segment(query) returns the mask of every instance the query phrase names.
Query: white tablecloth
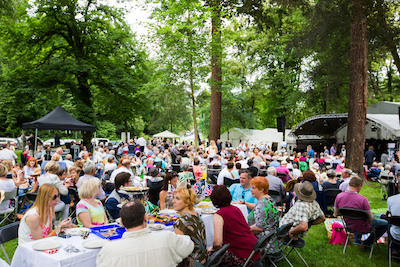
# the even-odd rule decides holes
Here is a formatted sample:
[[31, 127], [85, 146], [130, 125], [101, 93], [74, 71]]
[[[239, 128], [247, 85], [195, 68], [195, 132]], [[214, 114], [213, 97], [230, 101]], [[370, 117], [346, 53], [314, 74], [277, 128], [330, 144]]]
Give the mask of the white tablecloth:
[[[72, 245], [81, 250], [79, 253], [67, 253], [64, 249], [66, 246], [66, 239], [58, 237], [52, 237], [40, 240], [29, 242], [18, 246], [12, 261], [11, 267], [91, 267], [96, 267], [96, 258], [101, 249], [87, 249], [82, 246], [82, 243], [87, 240], [100, 238], [91, 233], [88, 238], [84, 240], [79, 236], [72, 236]], [[37, 251], [32, 248], [32, 245], [39, 242], [49, 241], [54, 240], [60, 241], [62, 245], [57, 253], [49, 255], [44, 253], [43, 251]], [[206, 232], [207, 248], [211, 246], [214, 238], [213, 218], [213, 214], [202, 214], [201, 216], [205, 224]], [[247, 222], [248, 212], [246, 206], [242, 204], [235, 204], [242, 212]], [[167, 231], [174, 231], [173, 224], [164, 228]]]
[[[66, 246], [66, 239], [58, 237], [50, 237], [45, 239], [29, 242], [18, 246], [13, 258], [11, 266], [14, 267], [65, 267], [76, 267], [82, 266], [83, 267], [95, 267], [97, 254], [100, 252], [100, 249], [87, 249], [82, 246], [82, 243], [87, 240], [100, 238], [93, 234], [90, 234], [88, 238], [84, 240], [81, 236], [72, 236], [72, 245], [81, 250], [79, 253], [67, 253], [64, 249]], [[32, 248], [32, 244], [52, 240], [60, 241], [62, 245], [57, 253], [49, 255], [41, 251], [37, 251]]]

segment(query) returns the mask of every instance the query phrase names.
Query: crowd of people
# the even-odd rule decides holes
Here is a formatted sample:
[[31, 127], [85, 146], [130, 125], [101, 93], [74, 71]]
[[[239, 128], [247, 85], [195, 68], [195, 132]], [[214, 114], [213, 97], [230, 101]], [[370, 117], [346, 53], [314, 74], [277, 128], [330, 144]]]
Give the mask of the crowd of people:
[[[40, 160], [26, 153], [27, 159], [24, 165], [15, 162], [17, 158], [8, 145], [0, 153], [0, 189], [2, 193], [18, 189], [22, 199], [25, 193], [37, 193], [36, 201], [20, 215], [19, 244], [56, 235], [53, 230], [55, 221], [60, 221], [61, 229], [72, 227], [74, 223], [87, 228], [107, 224], [109, 220], [121, 219], [121, 223], [127, 230], [123, 239], [106, 244], [98, 255], [97, 265], [124, 264], [143, 266], [201, 266], [224, 244], [231, 244], [223, 258], [223, 263], [228, 266], [242, 266], [250, 255], [257, 240], [284, 225], [294, 223], [287, 238], [305, 236], [311, 225], [322, 223], [325, 219], [325, 214], [317, 200], [317, 192], [332, 189], [339, 189], [343, 192], [336, 197], [334, 216], [342, 206], [369, 211], [372, 226], [376, 229], [376, 238], [382, 236], [388, 226], [385, 220], [373, 218], [367, 199], [359, 194], [363, 183], [362, 175], [378, 179], [383, 175], [397, 179], [400, 163], [387, 156], [383, 165], [369, 152], [365, 156], [365, 174], [356, 174], [344, 166], [346, 153], [344, 145], [339, 152], [334, 144], [329, 150], [326, 146], [318, 155], [309, 145], [305, 151], [299, 150], [296, 145], [291, 153], [284, 148], [274, 152], [265, 144], [251, 145], [242, 142], [234, 149], [228, 141], [224, 144], [219, 140], [210, 142], [208, 146], [203, 141], [197, 149], [189, 143], [173, 143], [166, 139], [146, 139], [142, 136], [120, 144], [116, 149], [110, 144], [101, 143], [90, 152], [84, 145], [75, 161], [70, 154], [63, 157], [63, 150], [58, 148], [48, 157], [40, 156]], [[180, 216], [174, 227], [174, 233], [166, 231], [153, 234], [147, 227], [146, 210], [142, 203], [119, 191], [121, 187], [132, 185], [149, 187], [148, 198], [151, 203], [161, 209], [174, 209]], [[214, 236], [212, 247], [206, 247], [205, 223], [194, 210], [199, 195], [207, 191], [213, 204], [218, 210], [213, 216]], [[397, 195], [388, 199], [388, 210], [394, 215], [400, 215], [400, 206]], [[268, 245], [268, 253], [277, 253], [281, 248], [281, 241]], [[361, 236], [356, 236], [356, 242], [362, 246], [370, 246], [374, 241], [373, 236], [362, 242]], [[246, 219], [234, 203], [246, 205], [249, 215]], [[256, 252], [250, 260], [250, 265], [254, 265], [261, 255]], [[393, 236], [400, 239], [399, 228], [393, 227]], [[76, 222], [70, 218], [72, 210], [76, 210]], [[8, 203], [2, 202], [0, 209], [8, 208]], [[117, 204], [126, 203], [121, 209]], [[398, 248], [394, 247], [394, 253], [398, 253]], [[367, 223], [361, 227], [369, 228]]]

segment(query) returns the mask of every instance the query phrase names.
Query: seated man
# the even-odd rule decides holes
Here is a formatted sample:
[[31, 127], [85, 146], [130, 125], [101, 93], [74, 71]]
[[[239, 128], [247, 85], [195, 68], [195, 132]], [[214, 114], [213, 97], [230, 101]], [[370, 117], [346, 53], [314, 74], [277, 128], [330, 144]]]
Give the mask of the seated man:
[[316, 199], [316, 193], [313, 186], [310, 182], [306, 181], [303, 183], [299, 183], [294, 186], [294, 190], [298, 198], [296, 202], [282, 218], [280, 221], [280, 227], [286, 224], [293, 222], [293, 225], [289, 232], [289, 237], [292, 237], [293, 235], [302, 236], [306, 236], [308, 229], [309, 221], [313, 221], [312, 225], [321, 223], [325, 221], [325, 216], [318, 203], [315, 199]]
[[[336, 217], [339, 213], [339, 209], [343, 207], [363, 210], [368, 212], [372, 225], [375, 229], [376, 239], [378, 239], [384, 234], [387, 229], [387, 221], [380, 219], [373, 218], [369, 204], [368, 199], [365, 197], [359, 194], [362, 188], [363, 180], [359, 177], [355, 176], [350, 179], [348, 190], [337, 195], [334, 206], [335, 208], [334, 214]], [[349, 229], [356, 230], [359, 232], [368, 232], [371, 226], [370, 222], [350, 219], [346, 219], [346, 224]], [[373, 235], [370, 235], [367, 240], [361, 243], [361, 235], [355, 235], [355, 244], [361, 244], [364, 246], [369, 246], [375, 241]]]
[[259, 201], [254, 197], [253, 197], [251, 192], [250, 189], [251, 188], [250, 184], [251, 178], [252, 178], [249, 170], [247, 169], [241, 169], [240, 172], [240, 184], [234, 184], [230, 186], [229, 190], [232, 196], [232, 201], [235, 202], [246, 205], [249, 211], [251, 211], [255, 206], [255, 204]]
[[343, 170], [341, 175], [343, 179], [343, 181], [340, 185], [339, 189], [343, 192], [345, 192], [349, 187], [349, 183], [351, 179], [354, 174], [351, 169], [345, 168]]
[[[399, 194], [391, 196], [387, 199], [388, 213], [389, 211], [392, 216], [400, 216], [400, 194]], [[399, 226], [391, 225], [390, 229], [390, 233], [394, 239], [400, 241], [400, 228]], [[399, 247], [398, 245], [393, 243], [392, 246], [392, 252], [393, 256], [400, 256]], [[399, 188], [400, 190], [400, 185]]]
[[280, 196], [274, 195], [270, 197], [275, 201], [275, 203], [279, 203], [283, 200], [281, 199], [286, 196], [286, 192], [285, 187], [281, 179], [277, 177], [276, 167], [269, 167], [268, 166], [266, 179], [268, 180], [269, 186], [269, 190], [271, 190], [278, 191], [280, 194]]
[[122, 207], [120, 212], [122, 225], [128, 230], [123, 235], [122, 239], [109, 242], [103, 246], [97, 257], [97, 267], [123, 266], [176, 266], [193, 251], [194, 247], [193, 243], [188, 235], [177, 235], [173, 232], [169, 231], [152, 232], [147, 226], [147, 217], [144, 206], [138, 201], [133, 201], [126, 204]]
[[[224, 184], [224, 180], [226, 180], [223, 178], [227, 178], [233, 180], [234, 178], [233, 174], [231, 173], [233, 169], [234, 165], [235, 164], [231, 161], [230, 160], [227, 164], [227, 168], [222, 169], [218, 176], [217, 185], [221, 185]], [[230, 184], [228, 185], [225, 184], [228, 188], [230, 185]]]

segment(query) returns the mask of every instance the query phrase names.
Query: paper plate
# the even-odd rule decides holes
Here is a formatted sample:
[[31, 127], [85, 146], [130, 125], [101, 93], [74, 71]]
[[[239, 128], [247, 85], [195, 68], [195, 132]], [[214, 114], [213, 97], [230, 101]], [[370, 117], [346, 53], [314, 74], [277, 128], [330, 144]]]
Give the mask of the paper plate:
[[177, 211], [176, 211], [173, 209], [166, 209], [162, 210], [158, 213], [171, 215], [178, 214]]
[[161, 224], [148, 224], [148, 227], [152, 230], [161, 230], [165, 228], [165, 225]]
[[204, 209], [203, 208], [202, 213], [207, 214], [214, 214], [217, 210], [210, 208], [206, 209]]
[[90, 232], [90, 229], [82, 227], [77, 227], [79, 228], [70, 228], [65, 230], [66, 235], [67, 234], [74, 235], [80, 235], [86, 232]]
[[102, 248], [105, 243], [110, 242], [106, 239], [94, 239], [92, 240], [88, 240], [83, 242], [82, 245], [83, 247], [91, 249], [98, 248]]
[[61, 246], [62, 244], [61, 242], [57, 241], [46, 241], [38, 243], [37, 243], [31, 246], [35, 250], [44, 250], [57, 248]]

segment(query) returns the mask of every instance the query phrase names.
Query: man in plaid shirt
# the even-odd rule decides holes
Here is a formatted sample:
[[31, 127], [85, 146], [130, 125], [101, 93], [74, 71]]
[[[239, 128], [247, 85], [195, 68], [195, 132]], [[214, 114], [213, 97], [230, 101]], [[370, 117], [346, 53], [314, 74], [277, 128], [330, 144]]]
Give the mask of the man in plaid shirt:
[[293, 222], [293, 226], [289, 232], [289, 237], [294, 236], [292, 235], [303, 236], [307, 235], [308, 227], [308, 223], [313, 220], [313, 224], [317, 224], [321, 223], [326, 220], [323, 212], [320, 207], [317, 201], [315, 201], [316, 197], [316, 193], [313, 188], [313, 185], [307, 181], [303, 183], [295, 184], [294, 190], [299, 200], [292, 206], [288, 212], [284, 215], [280, 221], [280, 227], [286, 224]]

